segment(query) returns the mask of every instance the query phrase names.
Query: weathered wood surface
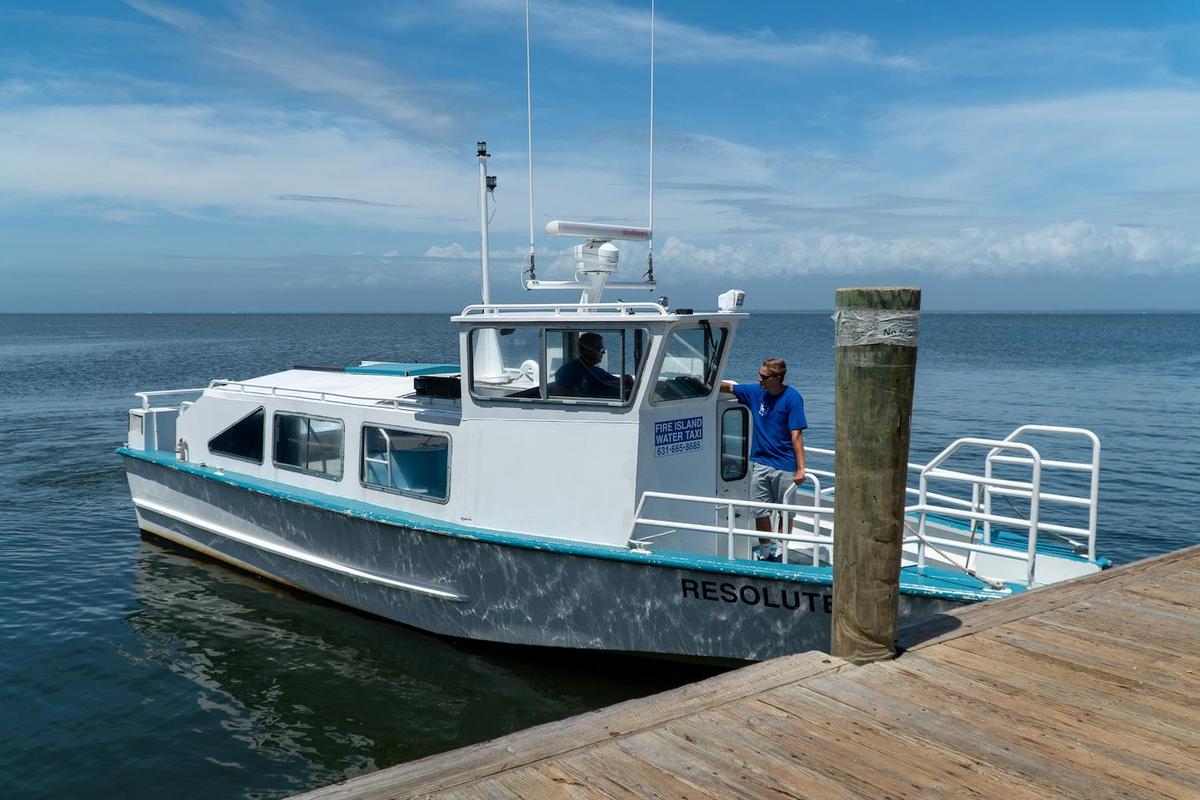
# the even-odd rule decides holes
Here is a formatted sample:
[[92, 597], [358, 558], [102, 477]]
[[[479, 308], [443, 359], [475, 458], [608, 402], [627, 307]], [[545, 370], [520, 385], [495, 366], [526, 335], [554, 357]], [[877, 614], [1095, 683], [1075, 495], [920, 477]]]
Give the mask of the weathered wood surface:
[[[921, 290], [915, 288], [843, 288], [836, 291], [835, 390], [835, 469], [838, 479], [833, 528], [839, 533], [833, 553], [833, 608], [830, 653], [858, 665], [893, 657], [898, 615], [900, 566], [905, 513], [911, 416], [917, 356], [915, 331], [910, 340], [863, 343], [860, 336], [843, 335], [843, 331], [872, 330], [875, 338], [886, 326], [876, 319], [881, 312], [915, 316], [920, 307]], [[863, 314], [873, 322], [864, 326]]]
[[773, 660], [679, 689], [367, 775], [302, 796], [306, 798], [831, 798], [891, 797], [898, 798], [1200, 798], [1200, 546], [1023, 595], [966, 608], [945, 619], [900, 632], [905, 650], [898, 659], [857, 667], [822, 654], [810, 653]]

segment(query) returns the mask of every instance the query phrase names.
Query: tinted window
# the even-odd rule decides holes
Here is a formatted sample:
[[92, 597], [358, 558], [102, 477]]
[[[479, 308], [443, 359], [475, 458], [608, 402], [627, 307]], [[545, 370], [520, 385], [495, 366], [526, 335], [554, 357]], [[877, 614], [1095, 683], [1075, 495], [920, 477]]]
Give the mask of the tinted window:
[[215, 436], [208, 443], [208, 450], [213, 453], [250, 461], [261, 464], [263, 460], [264, 446], [264, 432], [265, 412], [263, 408], [258, 409]]
[[584, 331], [576, 329], [547, 329], [546, 334], [547, 368], [547, 397], [552, 398], [567, 397], [614, 401], [624, 403], [630, 400], [646, 349], [647, 336], [642, 329], [627, 329]]
[[342, 461], [344, 426], [341, 421], [290, 414], [276, 413], [274, 417], [274, 459], [275, 465], [339, 479], [342, 474]]
[[541, 399], [540, 368], [541, 350], [540, 329], [531, 327], [511, 327], [507, 328], [480, 328], [472, 331], [471, 391], [477, 397], [484, 399]]
[[720, 464], [721, 478], [725, 481], [736, 481], [745, 477], [748, 466], [748, 411], [740, 407], [728, 409], [722, 413], [721, 432]]
[[648, 350], [650, 338], [648, 332], [642, 328], [548, 329], [529, 327], [484, 327], [471, 330], [471, 348], [470, 391], [475, 398], [486, 400], [531, 401], [583, 401], [614, 405], [630, 402]]
[[361, 473], [361, 481], [369, 486], [435, 500], [445, 500], [448, 496], [449, 468], [449, 438], [443, 435], [399, 430], [377, 426], [366, 426], [363, 430], [363, 457]]

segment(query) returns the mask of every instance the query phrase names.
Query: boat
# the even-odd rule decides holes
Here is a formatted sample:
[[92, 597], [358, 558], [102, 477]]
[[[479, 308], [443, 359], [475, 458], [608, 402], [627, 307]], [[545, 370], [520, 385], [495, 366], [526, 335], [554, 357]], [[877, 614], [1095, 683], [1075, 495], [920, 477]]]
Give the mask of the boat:
[[[768, 509], [775, 517], [767, 551], [779, 550], [779, 561], [763, 560], [749, 495], [750, 411], [720, 388], [738, 326], [747, 318], [741, 289], [723, 292], [710, 312], [671, 307], [666, 300], [606, 302], [605, 290], [657, 291], [653, 259], [653, 5], [651, 17], [649, 221], [646, 227], [556, 220], [545, 225], [546, 235], [574, 237], [575, 275], [566, 281], [537, 277], [534, 242], [532, 109], [529, 113], [529, 254], [522, 283], [529, 290], [578, 293], [570, 302], [508, 304], [490, 302], [488, 206], [498, 181], [487, 173], [487, 142], [477, 143], [482, 299], [451, 318], [458, 335], [458, 363], [368, 362], [331, 368], [296, 367], [242, 380], [218, 379], [199, 389], [139, 391], [140, 405], [130, 410], [123, 459], [140, 530], [313, 595], [436, 634], [492, 642], [713, 661], [752, 661], [813, 649], [830, 649], [836, 474], [818, 466], [832, 451], [808, 447], [805, 483]], [[1100, 445], [1093, 432], [1032, 424], [1001, 439], [969, 437], [953, 441], [929, 463], [912, 465], [899, 588], [900, 624], [1104, 569], [1108, 562], [1095, 553]], [[621, 242], [647, 242], [647, 268], [640, 280], [617, 282]], [[1066, 474], [1065, 490], [1043, 484], [1048, 473]], [[526, 87], [531, 96], [527, 6]]]
[[[620, 241], [648, 239], [649, 228], [553, 221], [547, 234], [578, 237], [574, 280], [529, 280], [526, 288], [580, 291], [578, 301], [516, 304], [487, 303], [486, 195], [495, 185], [486, 172], [486, 144], [479, 144], [485, 301], [457, 313], [459, 363], [366, 362], [337, 368], [296, 367], [242, 380], [218, 379], [201, 388], [139, 392], [140, 405], [128, 411], [128, 440], [120, 449], [140, 530], [304, 592], [429, 632], [491, 642], [719, 661], [750, 661], [830, 646], [836, 474], [814, 466], [833, 452], [810, 447], [807, 482], [772, 509], [782, 561], [758, 560], [749, 499], [750, 411], [719, 388], [738, 326], [747, 318], [740, 289], [721, 293], [712, 312], [670, 307], [666, 302], [605, 302], [603, 292], [615, 284]], [[1076, 428], [1030, 425], [1002, 439], [963, 437], [912, 472], [899, 600], [900, 624], [1103, 569], [1109, 563], [1095, 553], [1100, 444], [1094, 433]], [[1077, 476], [1074, 494], [1044, 488], [1045, 474], [1058, 471]], [[1042, 440], [1081, 447], [1091, 457], [1053, 457]], [[580, 360], [605, 379], [579, 382]]]

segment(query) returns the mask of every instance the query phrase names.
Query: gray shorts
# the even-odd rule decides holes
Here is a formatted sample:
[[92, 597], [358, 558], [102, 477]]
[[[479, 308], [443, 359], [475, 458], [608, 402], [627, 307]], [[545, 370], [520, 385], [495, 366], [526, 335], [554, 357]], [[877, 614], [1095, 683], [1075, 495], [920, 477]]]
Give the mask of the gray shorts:
[[[782, 503], [785, 493], [794, 483], [795, 472], [777, 469], [757, 463], [752, 463], [751, 499], [756, 501], [772, 503]], [[763, 508], [754, 508], [754, 517], [759, 518], [770, 516], [772, 510]]]

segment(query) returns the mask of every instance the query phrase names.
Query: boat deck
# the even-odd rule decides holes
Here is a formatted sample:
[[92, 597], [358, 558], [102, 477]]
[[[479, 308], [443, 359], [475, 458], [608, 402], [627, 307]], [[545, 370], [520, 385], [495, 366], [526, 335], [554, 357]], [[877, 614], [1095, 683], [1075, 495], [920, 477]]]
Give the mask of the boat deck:
[[896, 660], [857, 667], [817, 652], [765, 662], [678, 689], [366, 775], [303, 795], [307, 798], [713, 797], [898, 798], [1200, 798], [1200, 573], [1200, 546], [997, 601], [968, 607], [901, 632], [905, 652]]

